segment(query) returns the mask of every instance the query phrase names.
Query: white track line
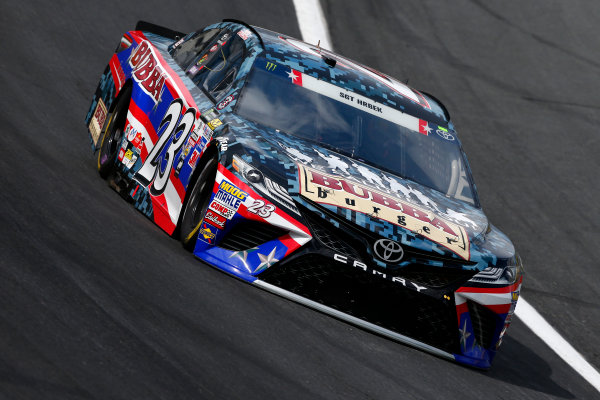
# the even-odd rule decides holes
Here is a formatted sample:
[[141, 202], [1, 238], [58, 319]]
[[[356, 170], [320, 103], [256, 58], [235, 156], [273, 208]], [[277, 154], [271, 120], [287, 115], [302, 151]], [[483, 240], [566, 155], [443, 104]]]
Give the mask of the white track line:
[[[600, 392], [600, 373], [575, 349], [521, 296], [518, 301], [515, 313], [519, 319], [558, 355], [596, 389]], [[303, 41], [314, 45], [320, 40], [321, 47], [333, 50], [327, 25], [319, 0], [293, 0], [293, 1]]]
[[518, 300], [515, 313], [526, 325], [558, 355], [585, 379], [595, 388], [600, 392], [600, 373], [590, 364], [585, 360], [583, 356], [564, 339], [522, 296]]
[[333, 50], [327, 25], [319, 0], [293, 0], [297, 18], [303, 41], [315, 45], [320, 41], [320, 46], [325, 49]]

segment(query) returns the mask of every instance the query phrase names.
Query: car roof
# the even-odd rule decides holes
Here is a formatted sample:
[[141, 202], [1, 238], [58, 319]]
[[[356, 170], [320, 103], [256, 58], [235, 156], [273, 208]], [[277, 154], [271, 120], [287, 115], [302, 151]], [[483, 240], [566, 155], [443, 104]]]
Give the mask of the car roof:
[[316, 44], [309, 44], [289, 36], [258, 27], [253, 27], [260, 35], [264, 44], [264, 53], [259, 56], [272, 62], [286, 65], [298, 71], [346, 89], [413, 116], [448, 127], [449, 119], [448, 112], [439, 100], [428, 94], [413, 89], [389, 76], [336, 53], [321, 48]]

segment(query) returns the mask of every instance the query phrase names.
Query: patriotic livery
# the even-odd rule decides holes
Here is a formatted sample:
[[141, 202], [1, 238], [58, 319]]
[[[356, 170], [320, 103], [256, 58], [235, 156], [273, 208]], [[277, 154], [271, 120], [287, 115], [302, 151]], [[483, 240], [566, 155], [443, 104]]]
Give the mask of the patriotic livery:
[[489, 368], [512, 317], [519, 294], [524, 270], [510, 240], [489, 222], [481, 209], [464, 152], [445, 107], [434, 97], [411, 88], [393, 78], [319, 47], [237, 21], [227, 20], [188, 35], [144, 22], [123, 36], [101, 78], [86, 119], [100, 174], [117, 192], [169, 234], [177, 237], [196, 257], [254, 285], [401, 342], [474, 367]]

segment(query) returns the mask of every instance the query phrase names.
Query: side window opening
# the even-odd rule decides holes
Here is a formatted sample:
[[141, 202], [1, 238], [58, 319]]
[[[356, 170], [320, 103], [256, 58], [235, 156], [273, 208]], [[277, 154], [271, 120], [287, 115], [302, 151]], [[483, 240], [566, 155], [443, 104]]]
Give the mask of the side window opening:
[[229, 30], [223, 30], [208, 44], [203, 52], [199, 54], [195, 62], [190, 65], [186, 72], [196, 85], [201, 87], [209, 93], [217, 100], [228, 91], [233, 83], [244, 58], [245, 52], [245, 46], [242, 39]]
[[212, 29], [207, 31], [194, 33], [191, 37], [180, 44], [175, 43], [170, 50], [171, 54], [176, 62], [182, 69], [187, 70], [200, 53], [204, 51], [208, 44], [212, 42], [214, 38], [218, 35], [220, 29]]

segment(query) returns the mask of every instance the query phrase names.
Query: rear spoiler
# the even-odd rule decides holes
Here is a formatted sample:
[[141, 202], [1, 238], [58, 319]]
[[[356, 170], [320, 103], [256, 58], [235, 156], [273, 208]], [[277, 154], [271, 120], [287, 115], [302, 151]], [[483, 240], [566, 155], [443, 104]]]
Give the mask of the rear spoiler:
[[140, 31], [144, 31], [152, 33], [175, 40], [177, 40], [187, 35], [184, 33], [169, 29], [152, 23], [139, 20], [135, 26], [135, 30]]

